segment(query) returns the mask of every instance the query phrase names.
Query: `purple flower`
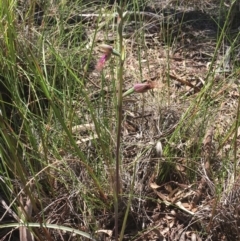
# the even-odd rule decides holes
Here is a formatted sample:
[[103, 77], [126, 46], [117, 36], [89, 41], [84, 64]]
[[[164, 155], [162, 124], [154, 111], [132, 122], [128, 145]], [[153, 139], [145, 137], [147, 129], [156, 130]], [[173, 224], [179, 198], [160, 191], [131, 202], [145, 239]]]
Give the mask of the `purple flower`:
[[145, 82], [147, 83], [138, 83], [134, 85], [134, 91], [138, 93], [143, 93], [148, 91], [149, 90], [154, 88], [156, 86], [150, 82]]
[[102, 70], [106, 62], [110, 57], [111, 53], [110, 55], [106, 54], [104, 54], [100, 59], [97, 64], [96, 67], [97, 70], [100, 71]]
[[123, 97], [125, 97], [135, 92], [138, 93], [142, 93], [146, 92], [151, 89], [157, 88], [161, 88], [162, 86], [163, 85], [155, 81], [149, 81], [144, 83], [139, 83], [135, 84], [132, 88], [128, 89], [124, 94], [123, 92]]
[[106, 62], [111, 56], [111, 55], [113, 52], [113, 48], [111, 46], [107, 45], [103, 44], [105, 45], [101, 45], [100, 48], [103, 50], [104, 54], [99, 60], [96, 66], [96, 70], [101, 71], [103, 69]]

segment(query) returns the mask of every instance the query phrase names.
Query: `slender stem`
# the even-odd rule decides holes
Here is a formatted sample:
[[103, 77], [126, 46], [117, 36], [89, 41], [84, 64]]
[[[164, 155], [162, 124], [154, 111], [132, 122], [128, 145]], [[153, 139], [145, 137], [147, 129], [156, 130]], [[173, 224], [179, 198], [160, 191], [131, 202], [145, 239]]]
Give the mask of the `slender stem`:
[[234, 143], [234, 152], [233, 150], [234, 154], [234, 179], [236, 182], [237, 172], [237, 149], [238, 151], [237, 145], [237, 141], [238, 129], [239, 125], [240, 113], [240, 98], [239, 96], [238, 101], [237, 114], [235, 128]]
[[119, 203], [120, 185], [120, 156], [121, 138], [121, 134], [122, 114], [122, 98], [123, 78], [123, 66], [125, 57], [123, 45], [123, 38], [122, 34], [123, 28], [123, 5], [121, 5], [121, 7], [118, 11], [119, 15], [118, 24], [118, 34], [119, 40], [118, 45], [118, 49], [121, 54], [121, 58], [120, 56], [119, 61], [117, 76], [118, 85], [117, 90], [118, 88], [117, 103], [117, 137], [116, 144], [117, 142], [116, 151], [116, 178], [115, 183], [116, 187], [115, 204], [115, 240], [118, 240], [118, 207]]
[[132, 201], [134, 188], [135, 181], [136, 171], [137, 164], [137, 160], [136, 159], [134, 166], [134, 168], [132, 180], [131, 187], [128, 200], [127, 207], [124, 218], [121, 231], [120, 234], [119, 241], [122, 241], [124, 236], [124, 232], [126, 225], [129, 212]]

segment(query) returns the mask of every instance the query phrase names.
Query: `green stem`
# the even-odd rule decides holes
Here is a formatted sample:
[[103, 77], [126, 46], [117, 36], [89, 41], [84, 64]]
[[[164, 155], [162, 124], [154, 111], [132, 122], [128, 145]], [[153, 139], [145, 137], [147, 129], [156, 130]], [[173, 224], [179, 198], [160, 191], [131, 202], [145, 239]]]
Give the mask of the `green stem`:
[[116, 187], [115, 200], [115, 240], [118, 240], [118, 210], [120, 189], [120, 157], [121, 135], [122, 113], [122, 102], [123, 96], [122, 98], [123, 78], [123, 66], [125, 57], [123, 45], [123, 34], [122, 36], [123, 28], [123, 4], [121, 4], [121, 8], [118, 7], [119, 20], [118, 25], [118, 34], [119, 40], [118, 45], [118, 49], [121, 55], [119, 59], [119, 65], [117, 75], [118, 86], [117, 105], [117, 137], [116, 144], [117, 142], [116, 151], [116, 172], [115, 179], [116, 177], [115, 183]]

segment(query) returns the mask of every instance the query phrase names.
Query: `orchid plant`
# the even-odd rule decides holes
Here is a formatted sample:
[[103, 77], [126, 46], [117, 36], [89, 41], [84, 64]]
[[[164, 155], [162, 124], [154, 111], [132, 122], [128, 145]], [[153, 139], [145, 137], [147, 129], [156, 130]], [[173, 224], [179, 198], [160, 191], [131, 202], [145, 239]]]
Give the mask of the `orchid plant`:
[[[106, 44], [103, 44], [99, 46], [101, 50], [103, 53], [102, 57], [99, 59], [95, 67], [97, 71], [101, 72], [103, 69], [107, 61], [110, 59], [111, 55], [115, 55], [116, 56], [121, 57], [120, 53], [111, 46]], [[149, 81], [147, 82], [134, 84], [134, 86], [121, 95], [124, 97], [129, 95], [135, 92], [138, 93], [143, 93], [147, 92], [147, 91], [158, 87], [158, 85], [156, 81]]]
[[[123, 73], [124, 73], [123, 69], [125, 58], [125, 48], [123, 45], [123, 23], [127, 16], [127, 12], [123, 12], [124, 5], [122, 0], [121, 5], [117, 7], [118, 16], [118, 20], [117, 24], [118, 28], [118, 51], [111, 46], [106, 44], [100, 45], [100, 48], [103, 53], [102, 57], [99, 60], [96, 65], [96, 70], [100, 72], [105, 68], [106, 62], [110, 59], [112, 55], [119, 56], [119, 61], [117, 67], [117, 80], [118, 84], [117, 91], [117, 129], [116, 152], [116, 159], [115, 182], [114, 204], [115, 210], [115, 240], [122, 240], [127, 218], [127, 212], [126, 212], [119, 239], [118, 237], [118, 210], [120, 194], [121, 187], [120, 186], [120, 147], [121, 143], [122, 111], [122, 107], [123, 97], [131, 94], [135, 92], [138, 93], [143, 93], [156, 87], [157, 87], [157, 82], [153, 81], [144, 83], [138, 83], [134, 85], [134, 86], [124, 93], [122, 93], [123, 81]], [[129, 211], [129, 205], [128, 208]]]
[[[111, 46], [109, 45], [103, 44], [99, 46], [102, 51], [103, 51], [103, 55], [102, 56], [97, 63], [96, 67], [95, 67], [98, 72], [102, 71], [104, 67], [107, 60], [109, 60], [112, 54], [116, 56], [121, 57], [120, 53]], [[134, 86], [128, 90], [124, 93], [123, 92], [123, 97], [127, 96], [135, 92], [138, 93], [143, 93], [147, 92], [147, 91], [155, 88], [158, 86], [157, 82], [153, 81], [148, 81], [150, 82], [138, 83], [134, 84]]]

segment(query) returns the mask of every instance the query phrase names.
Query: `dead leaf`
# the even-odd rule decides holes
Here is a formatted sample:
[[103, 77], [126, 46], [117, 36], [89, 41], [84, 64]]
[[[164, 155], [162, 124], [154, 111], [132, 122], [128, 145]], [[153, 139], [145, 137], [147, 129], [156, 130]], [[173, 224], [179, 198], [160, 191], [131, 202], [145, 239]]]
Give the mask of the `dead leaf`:
[[113, 231], [112, 230], [108, 230], [100, 229], [102, 230], [98, 230], [94, 233], [104, 233], [108, 235], [110, 236], [108, 237], [112, 237]]
[[152, 189], [156, 189], [162, 187], [160, 186], [155, 183], [150, 183], [150, 186]]

